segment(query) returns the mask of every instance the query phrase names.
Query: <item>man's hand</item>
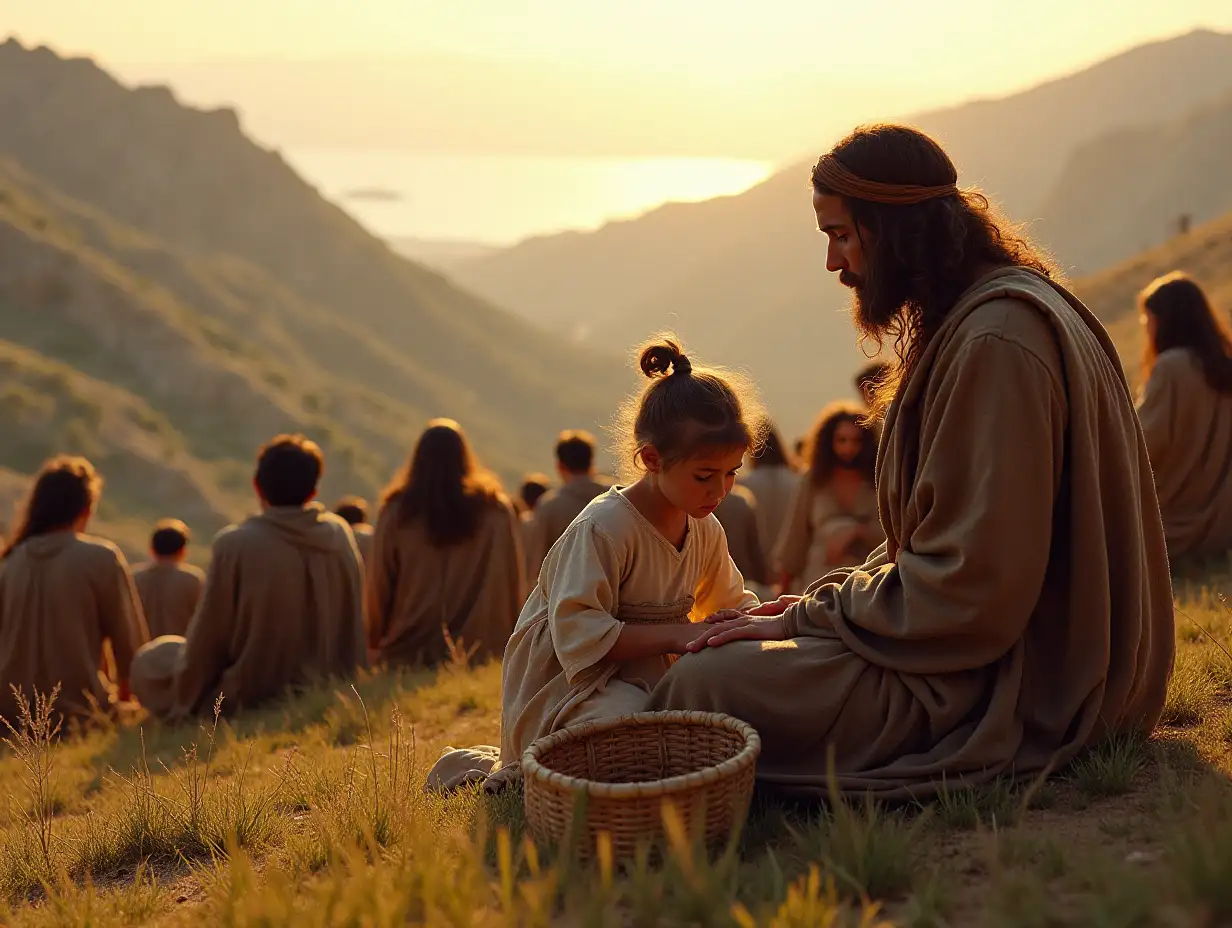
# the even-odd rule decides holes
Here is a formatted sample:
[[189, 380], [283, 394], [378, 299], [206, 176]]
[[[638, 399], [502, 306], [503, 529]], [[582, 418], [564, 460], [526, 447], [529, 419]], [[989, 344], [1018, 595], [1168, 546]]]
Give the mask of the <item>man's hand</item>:
[[803, 597], [793, 594], [784, 594], [775, 600], [763, 603], [745, 610], [729, 609], [720, 610], [706, 617], [703, 621], [707, 624], [721, 624], [749, 616], [764, 617], [780, 616], [792, 605]]
[[718, 647], [731, 641], [744, 640], [782, 640], [786, 637], [784, 623], [781, 617], [771, 618], [757, 618], [750, 615], [744, 615], [739, 618], [716, 624], [707, 625], [699, 635], [689, 642], [686, 648], [688, 652], [696, 653], [708, 647]]

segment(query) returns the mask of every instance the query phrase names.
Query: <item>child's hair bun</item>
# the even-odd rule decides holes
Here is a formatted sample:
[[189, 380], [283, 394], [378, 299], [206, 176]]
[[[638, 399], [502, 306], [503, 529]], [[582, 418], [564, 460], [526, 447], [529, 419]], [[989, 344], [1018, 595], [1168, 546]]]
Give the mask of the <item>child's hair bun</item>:
[[666, 337], [648, 344], [642, 351], [639, 360], [639, 366], [644, 375], [651, 379], [669, 374], [688, 375], [691, 371], [691, 364], [678, 341], [673, 338]]

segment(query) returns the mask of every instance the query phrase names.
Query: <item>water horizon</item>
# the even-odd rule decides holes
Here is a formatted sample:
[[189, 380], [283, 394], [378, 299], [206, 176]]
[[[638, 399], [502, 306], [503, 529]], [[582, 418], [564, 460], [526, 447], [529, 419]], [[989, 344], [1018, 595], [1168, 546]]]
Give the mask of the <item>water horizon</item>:
[[411, 240], [453, 248], [499, 249], [538, 236], [597, 229], [609, 222], [633, 218], [670, 202], [694, 202], [743, 192], [770, 176], [776, 167], [772, 162], [720, 157], [666, 157], [620, 158], [604, 157], [417, 154], [393, 150], [292, 147], [282, 152], [290, 164], [325, 197], [340, 206], [372, 233], [388, 241]]

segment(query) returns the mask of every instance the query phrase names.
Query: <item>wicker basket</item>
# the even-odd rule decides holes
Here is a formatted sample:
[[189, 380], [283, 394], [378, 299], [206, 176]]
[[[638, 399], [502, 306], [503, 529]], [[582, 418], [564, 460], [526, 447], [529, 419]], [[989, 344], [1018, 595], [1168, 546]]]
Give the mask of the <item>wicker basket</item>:
[[[572, 849], [583, 858], [592, 855], [599, 832], [608, 832], [615, 858], [631, 857], [640, 844], [659, 844], [664, 836], [663, 806], [671, 802], [690, 836], [699, 828], [708, 845], [727, 839], [736, 823], [746, 819], [761, 740], [752, 726], [724, 714], [689, 711], [667, 711], [646, 713], [574, 725], [533, 742], [523, 756], [526, 818], [537, 841], [560, 847], [572, 832], [577, 842]], [[573, 826], [575, 809], [584, 809], [585, 821]]]

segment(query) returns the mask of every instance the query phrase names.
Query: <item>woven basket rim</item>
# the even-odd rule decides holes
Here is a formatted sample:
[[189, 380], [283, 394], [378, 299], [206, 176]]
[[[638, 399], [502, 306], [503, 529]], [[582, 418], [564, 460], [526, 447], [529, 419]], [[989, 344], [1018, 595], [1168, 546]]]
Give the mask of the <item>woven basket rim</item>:
[[[655, 712], [645, 712], [580, 723], [566, 727], [533, 742], [523, 753], [521, 763], [524, 778], [530, 781], [567, 790], [583, 792], [592, 797], [610, 798], [654, 797], [684, 792], [713, 783], [715, 778], [726, 779], [755, 764], [761, 748], [761, 739], [756, 730], [746, 722], [726, 714], [693, 710], [666, 710]], [[689, 773], [656, 780], [633, 783], [605, 783], [568, 775], [549, 769], [539, 761], [540, 756], [563, 742], [614, 729], [680, 723], [726, 729], [744, 738], [744, 744], [734, 756], [716, 765], [703, 767]]]

